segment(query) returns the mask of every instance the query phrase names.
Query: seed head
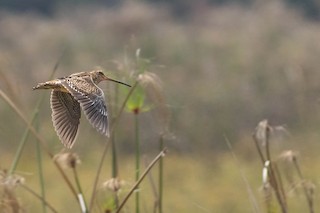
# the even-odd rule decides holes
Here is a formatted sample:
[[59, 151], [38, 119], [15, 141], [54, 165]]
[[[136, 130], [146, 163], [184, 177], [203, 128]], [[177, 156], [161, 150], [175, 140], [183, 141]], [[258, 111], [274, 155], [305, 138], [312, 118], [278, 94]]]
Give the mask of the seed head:
[[103, 183], [103, 188], [107, 189], [113, 192], [118, 192], [124, 184], [124, 181], [122, 181], [117, 178], [112, 178], [108, 180]]
[[304, 180], [303, 185], [306, 189], [309, 195], [312, 197], [314, 194], [316, 187], [314, 183], [310, 181], [305, 181]]
[[12, 189], [20, 185], [25, 183], [25, 178], [21, 176], [14, 174], [15, 175], [3, 176], [1, 173], [0, 180], [0, 185], [2, 185], [8, 188]]
[[159, 77], [154, 73], [149, 72], [145, 72], [143, 73], [138, 75], [138, 76], [137, 80], [140, 84], [145, 90], [150, 98], [152, 102], [158, 105], [164, 104], [164, 100], [162, 87], [162, 83]]
[[56, 161], [61, 167], [66, 168], [64, 169], [70, 168], [74, 169], [77, 165], [81, 163], [81, 161], [79, 157], [76, 153], [66, 152], [64, 153], [60, 153], [54, 156], [54, 161]]
[[265, 146], [268, 140], [269, 135], [272, 130], [272, 127], [268, 125], [268, 120], [265, 119], [265, 120], [259, 122], [259, 123], [256, 128], [254, 135], [257, 141], [263, 146]]
[[297, 151], [289, 150], [285, 150], [287, 151], [284, 151], [280, 154], [279, 159], [284, 160], [284, 161], [292, 163], [292, 162], [296, 161], [299, 154]]
[[167, 105], [166, 104], [161, 80], [160, 79], [155, 73], [148, 72], [144, 72], [138, 76], [137, 80], [140, 84], [145, 90], [153, 105], [157, 107], [157, 112], [162, 128], [162, 132], [164, 132], [168, 133], [169, 124], [170, 118], [170, 113]]

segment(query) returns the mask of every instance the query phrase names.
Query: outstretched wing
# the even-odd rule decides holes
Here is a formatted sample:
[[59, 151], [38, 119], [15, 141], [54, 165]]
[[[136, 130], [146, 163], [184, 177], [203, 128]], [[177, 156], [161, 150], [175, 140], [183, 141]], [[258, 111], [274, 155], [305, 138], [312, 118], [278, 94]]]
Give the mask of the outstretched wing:
[[64, 92], [59, 91], [54, 89], [51, 93], [51, 98], [52, 118], [53, 124], [56, 132], [64, 146], [68, 148], [72, 147], [75, 141], [78, 132], [78, 128], [81, 114], [80, 105], [72, 96], [71, 94]]
[[76, 77], [71, 77], [65, 79], [62, 84], [72, 95], [80, 104], [87, 118], [92, 126], [97, 129], [97, 131], [104, 135], [109, 136], [108, 125], [108, 119], [107, 110], [105, 102], [104, 95], [103, 91], [94, 83], [90, 77], [84, 77], [80, 78]]

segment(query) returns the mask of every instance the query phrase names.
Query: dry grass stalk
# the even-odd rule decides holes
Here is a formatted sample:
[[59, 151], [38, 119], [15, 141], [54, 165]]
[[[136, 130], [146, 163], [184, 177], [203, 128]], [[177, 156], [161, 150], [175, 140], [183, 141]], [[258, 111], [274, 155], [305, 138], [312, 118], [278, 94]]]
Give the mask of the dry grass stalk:
[[0, 174], [0, 188], [2, 188], [2, 193], [0, 207], [2, 209], [1, 212], [16, 213], [21, 212], [23, 209], [15, 193], [15, 189], [20, 185], [22, 185], [25, 181], [26, 180], [22, 177], [17, 175], [8, 175], [6, 171], [1, 171]]
[[[264, 166], [264, 170], [265, 176], [267, 173], [267, 178], [264, 178], [264, 185], [270, 185], [274, 192], [281, 209], [282, 213], [286, 213], [287, 211], [286, 195], [284, 191], [282, 183], [281, 176], [275, 162], [271, 159], [270, 146], [270, 135], [272, 131], [273, 128], [269, 125], [267, 120], [260, 121], [253, 135], [253, 138], [258, 152], [262, 162]], [[263, 154], [262, 148], [264, 148], [265, 154]]]
[[314, 213], [314, 194], [315, 186], [311, 181], [307, 181], [304, 177], [304, 176], [300, 168], [300, 166], [298, 160], [299, 153], [296, 151], [291, 150], [287, 150], [285, 151], [284, 151], [280, 154], [279, 159], [292, 164], [298, 175], [299, 179], [299, 184], [303, 189], [304, 194], [307, 200], [307, 202], [309, 210], [310, 213]]
[[[14, 110], [15, 114], [16, 112], [22, 120], [26, 125], [27, 127], [32, 133], [36, 138], [37, 140], [41, 145], [44, 151], [48, 154], [50, 158], [53, 158], [54, 157], [44, 140], [38, 133], [21, 111], [11, 99], [1, 90], [0, 91], [0, 97], [8, 103], [10, 107]], [[77, 196], [76, 192], [70, 181], [65, 174], [59, 164], [58, 164], [54, 161], [56, 167], [71, 191], [76, 199], [78, 199]]]
[[164, 148], [154, 159], [145, 170], [143, 173], [140, 177], [138, 181], [133, 185], [131, 189], [122, 202], [119, 206], [117, 210], [116, 209], [116, 213], [119, 213], [124, 206], [127, 201], [135, 190], [136, 190], [139, 185], [150, 171], [155, 164], [162, 158], [166, 155], [167, 151], [167, 148]]

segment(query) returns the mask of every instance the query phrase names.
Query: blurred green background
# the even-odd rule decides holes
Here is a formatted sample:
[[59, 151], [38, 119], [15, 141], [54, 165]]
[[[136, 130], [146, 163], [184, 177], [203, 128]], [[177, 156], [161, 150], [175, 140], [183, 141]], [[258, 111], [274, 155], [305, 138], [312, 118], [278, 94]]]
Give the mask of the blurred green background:
[[[320, 119], [320, 41], [320, 2], [316, 0], [273, 0], [269, 1], [249, 0], [228, 0], [122, 1], [73, 1], [1, 0], [0, 5], [0, 87], [23, 111], [29, 119], [36, 102], [43, 92], [49, 97], [48, 91], [32, 91], [34, 85], [47, 80], [58, 58], [63, 54], [55, 77], [59, 77], [101, 66], [113, 77], [130, 83], [130, 73], [137, 49], [141, 49], [141, 57], [149, 61], [148, 71], [156, 73], [162, 80], [166, 103], [171, 112], [170, 129], [171, 134], [165, 139], [169, 152], [165, 159], [164, 212], [252, 212], [252, 205], [241, 172], [245, 173], [261, 211], [265, 211], [264, 200], [260, 190], [261, 184], [261, 166], [251, 135], [259, 121], [267, 118], [271, 125], [280, 126], [286, 129], [286, 134], [281, 134], [272, 141], [274, 159], [284, 150], [290, 149], [299, 151], [303, 173], [317, 186], [319, 181]], [[83, 118], [80, 127], [80, 133], [74, 149], [79, 154], [82, 161], [79, 171], [86, 192], [91, 193], [92, 178], [103, 146], [104, 140]], [[21, 121], [4, 101], [0, 101], [0, 135], [0, 169], [7, 169], [10, 165], [25, 127]], [[128, 182], [129, 187], [134, 182], [133, 147], [133, 119], [131, 114], [123, 114], [117, 145], [120, 155], [119, 163], [121, 178]], [[62, 212], [74, 211], [77, 205], [64, 191], [64, 183], [57, 178], [49, 158], [44, 157], [48, 200]], [[142, 151], [150, 161], [156, 152], [159, 132], [159, 123], [153, 112], [142, 114], [141, 123]], [[39, 131], [46, 139], [51, 149], [56, 153], [62, 149], [51, 123], [49, 102], [46, 101], [40, 112]], [[30, 137], [18, 171], [26, 177], [26, 182], [37, 190], [37, 178], [35, 174], [34, 138]], [[300, 189], [288, 186], [290, 212], [306, 212], [307, 206]], [[40, 211], [40, 203], [21, 192], [21, 199], [27, 211], [34, 212]], [[151, 212], [152, 203], [149, 199], [150, 185], [146, 180], [142, 194], [145, 212]], [[108, 83], [100, 83], [108, 99], [114, 96], [113, 86]], [[226, 137], [231, 142], [238, 161], [234, 161], [226, 143]], [[109, 163], [105, 165], [103, 177], [108, 179], [110, 175]], [[315, 203], [320, 199], [316, 192]]]

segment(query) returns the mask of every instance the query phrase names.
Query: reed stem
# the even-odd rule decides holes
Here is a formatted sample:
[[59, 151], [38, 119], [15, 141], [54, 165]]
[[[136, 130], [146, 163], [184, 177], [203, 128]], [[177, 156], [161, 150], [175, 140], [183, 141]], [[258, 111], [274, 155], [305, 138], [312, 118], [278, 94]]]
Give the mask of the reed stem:
[[[135, 125], [135, 149], [136, 147], [135, 154], [135, 181], [138, 181], [140, 176], [140, 148], [139, 129], [139, 113], [135, 113], [134, 115]], [[137, 185], [135, 192], [135, 212], [138, 213], [140, 212], [140, 194], [138, 186]]]

